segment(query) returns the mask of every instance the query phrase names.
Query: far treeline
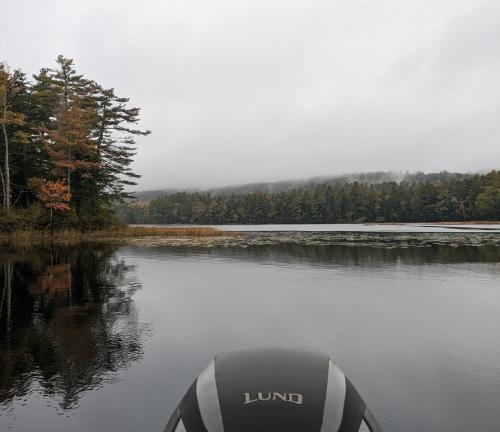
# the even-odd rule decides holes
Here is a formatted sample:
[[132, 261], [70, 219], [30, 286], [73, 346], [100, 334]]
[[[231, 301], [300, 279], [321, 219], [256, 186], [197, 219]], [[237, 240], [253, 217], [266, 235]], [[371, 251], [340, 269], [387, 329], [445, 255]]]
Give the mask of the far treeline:
[[183, 224], [227, 224], [348, 223], [371, 222], [415, 222], [500, 220], [500, 171], [492, 171], [483, 175], [462, 175], [451, 176], [447, 173], [429, 176], [433, 180], [425, 180], [426, 176], [420, 176], [421, 180], [386, 181], [378, 183], [349, 182], [338, 184], [320, 184], [277, 193], [255, 192], [240, 194], [216, 195], [208, 193], [191, 193], [183, 192], [162, 195], [147, 201], [131, 202], [121, 207], [119, 213], [122, 219], [128, 223]]
[[135, 127], [139, 120], [139, 109], [128, 105], [128, 99], [116, 95], [113, 88], [104, 87], [78, 73], [71, 59], [59, 55], [54, 68], [43, 68], [30, 79], [20, 70], [11, 71], [6, 64], [0, 64], [0, 181], [1, 191], [0, 230], [29, 229], [60, 227], [94, 228], [110, 224], [116, 203], [129, 196], [124, 187], [135, 184], [134, 178], [139, 177], [131, 171], [130, 166], [135, 154], [135, 136], [150, 134]]

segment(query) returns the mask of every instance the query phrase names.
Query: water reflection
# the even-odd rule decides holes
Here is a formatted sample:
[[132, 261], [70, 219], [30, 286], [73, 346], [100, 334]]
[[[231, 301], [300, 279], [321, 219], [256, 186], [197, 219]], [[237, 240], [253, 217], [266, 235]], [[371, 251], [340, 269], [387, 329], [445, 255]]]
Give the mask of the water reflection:
[[167, 247], [158, 247], [150, 248], [136, 247], [130, 248], [134, 255], [145, 256], [163, 255], [185, 257], [208, 256], [216, 258], [290, 265], [333, 266], [352, 267], [358, 266], [369, 267], [386, 267], [394, 264], [415, 265], [440, 264], [481, 263], [500, 263], [499, 247], [495, 246], [460, 246], [394, 247], [349, 246], [339, 245], [277, 244], [265, 245], [251, 246], [246, 248], [232, 247], [223, 248]]
[[39, 250], [21, 253], [6, 252], [0, 253], [0, 326], [0, 404], [4, 405], [17, 398], [30, 394], [32, 387], [40, 388], [42, 393], [58, 403], [61, 408], [67, 409], [75, 406], [83, 392], [100, 386], [104, 381], [113, 379], [113, 372], [126, 367], [141, 357], [144, 328], [139, 321], [132, 295], [141, 286], [134, 276], [134, 269], [116, 256], [113, 247], [107, 246], [93, 248]]

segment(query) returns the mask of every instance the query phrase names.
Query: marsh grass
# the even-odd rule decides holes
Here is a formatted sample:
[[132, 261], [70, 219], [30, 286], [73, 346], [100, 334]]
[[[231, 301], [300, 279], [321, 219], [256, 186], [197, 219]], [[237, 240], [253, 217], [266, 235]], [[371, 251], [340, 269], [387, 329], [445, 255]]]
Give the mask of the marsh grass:
[[28, 247], [31, 245], [43, 245], [56, 244], [66, 246], [76, 245], [87, 242], [95, 242], [148, 237], [190, 237], [194, 238], [207, 237], [234, 237], [239, 235], [239, 233], [233, 232], [224, 232], [212, 227], [164, 227], [130, 226], [126, 225], [107, 229], [83, 231], [72, 229], [46, 230], [16, 230], [9, 232], [0, 233], [0, 245], [4, 246], [23, 247]]
[[226, 236], [231, 236], [238, 235], [238, 233], [222, 231], [212, 227], [197, 226], [181, 227], [183, 226], [175, 227], [133, 226], [123, 226], [108, 230], [98, 231], [92, 231], [93, 235], [119, 238], [130, 237], [146, 237], [150, 236], [169, 237], [203, 237]]

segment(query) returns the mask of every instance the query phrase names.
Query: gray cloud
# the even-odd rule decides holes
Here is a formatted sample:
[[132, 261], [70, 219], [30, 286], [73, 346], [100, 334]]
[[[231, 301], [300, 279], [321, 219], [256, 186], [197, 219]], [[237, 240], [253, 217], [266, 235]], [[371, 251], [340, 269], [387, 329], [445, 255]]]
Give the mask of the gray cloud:
[[494, 0], [463, 1], [459, 0], [378, 1], [368, 0], [253, 0], [89, 1], [81, 2], [28, 0], [4, 4], [0, 40], [0, 57], [29, 73], [51, 63], [59, 52], [74, 58], [80, 71], [125, 95], [142, 108], [143, 125], [154, 133], [141, 140], [135, 168], [142, 176], [139, 188], [208, 186], [374, 170], [479, 170], [500, 167], [500, 3]]

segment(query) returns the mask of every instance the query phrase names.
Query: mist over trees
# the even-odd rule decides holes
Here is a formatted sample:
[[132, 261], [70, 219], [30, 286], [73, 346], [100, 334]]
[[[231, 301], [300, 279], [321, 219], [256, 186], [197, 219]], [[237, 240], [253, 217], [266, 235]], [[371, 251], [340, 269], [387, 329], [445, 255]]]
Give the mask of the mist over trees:
[[54, 69], [44, 67], [30, 79], [20, 70], [11, 71], [7, 64], [0, 64], [0, 179], [2, 202], [0, 224], [4, 229], [17, 228], [45, 227], [52, 224], [85, 227], [101, 226], [110, 222], [115, 204], [129, 196], [124, 187], [136, 184], [134, 180], [137, 176], [129, 168], [135, 154], [135, 137], [151, 133], [136, 128], [139, 118], [139, 109], [128, 105], [128, 99], [119, 97], [112, 88], [106, 88], [78, 73], [71, 59], [59, 55]]
[[180, 192], [158, 196], [148, 201], [133, 201], [121, 207], [119, 213], [122, 219], [128, 223], [186, 224], [213, 224], [312, 223], [400, 222], [466, 221], [475, 220], [500, 220], [500, 171], [492, 171], [483, 175], [447, 174], [449, 173], [431, 175], [419, 174], [406, 176], [403, 181], [391, 181], [371, 182], [349, 181], [307, 185], [281, 192], [260, 192], [220, 194], [196, 192]]
[[404, 173], [389, 171], [374, 171], [376, 172], [352, 173], [340, 175], [320, 176], [302, 179], [296, 179], [268, 182], [241, 184], [220, 187], [208, 188], [195, 187], [187, 188], [176, 188], [172, 187], [152, 190], [146, 190], [134, 192], [134, 198], [139, 201], [145, 201], [163, 195], [171, 195], [178, 192], [199, 192], [214, 195], [249, 194], [254, 192], [271, 193], [287, 192], [297, 189], [310, 189], [317, 186], [326, 185], [332, 186], [341, 184], [357, 182], [368, 184], [380, 183], [393, 181], [397, 182], [406, 181], [410, 182], [421, 181], [438, 181], [456, 179], [462, 179], [471, 175], [467, 173], [448, 172], [430, 173], [419, 172], [413, 173], [408, 172]]

